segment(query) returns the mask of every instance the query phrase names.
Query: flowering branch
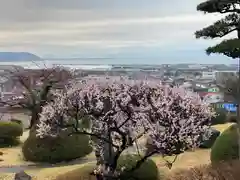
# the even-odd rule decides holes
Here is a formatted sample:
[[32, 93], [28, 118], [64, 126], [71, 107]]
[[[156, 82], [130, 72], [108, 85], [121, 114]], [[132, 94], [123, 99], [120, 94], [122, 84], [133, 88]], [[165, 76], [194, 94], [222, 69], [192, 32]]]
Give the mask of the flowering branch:
[[[170, 87], [153, 80], [143, 81], [139, 81], [124, 79], [107, 78], [91, 79], [91, 78], [78, 84], [77, 83], [60, 92], [54, 94], [55, 100], [44, 106], [40, 118], [40, 122], [37, 129], [37, 135], [41, 137], [48, 136], [56, 136], [62, 131], [68, 127], [72, 127], [73, 133], [84, 134], [96, 138], [92, 138], [93, 145], [95, 148], [95, 154], [97, 159], [98, 171], [94, 174], [103, 177], [119, 177], [122, 172], [116, 172], [118, 160], [124, 150], [134, 145], [140, 137], [146, 134], [151, 138], [151, 145], [154, 150], [144, 155], [130, 171], [133, 171], [140, 167], [149, 157], [156, 153], [160, 153], [164, 156], [176, 155], [181, 153], [188, 149], [194, 148], [199, 146], [201, 137], [204, 132], [208, 131], [211, 118], [214, 114], [208, 104], [204, 103], [198, 95], [178, 87]], [[90, 132], [79, 127], [84, 116], [90, 116]], [[70, 119], [74, 119], [75, 123], [69, 125]]]
[[102, 140], [110, 144], [114, 147], [118, 149], [119, 149], [119, 147], [107, 139], [103, 137], [102, 137], [99, 135], [92, 133], [90, 133], [86, 131], [76, 131], [78, 132], [73, 132], [68, 135], [70, 136], [74, 134], [79, 134], [92, 136]]

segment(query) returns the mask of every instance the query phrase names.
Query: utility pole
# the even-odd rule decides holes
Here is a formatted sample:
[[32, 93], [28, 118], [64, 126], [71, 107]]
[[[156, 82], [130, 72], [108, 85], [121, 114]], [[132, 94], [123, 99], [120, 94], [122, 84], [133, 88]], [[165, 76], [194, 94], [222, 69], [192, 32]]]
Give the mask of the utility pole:
[[[238, 129], [237, 127], [238, 131], [237, 130], [238, 134], [238, 158], [240, 161], [240, 102], [239, 104], [240, 100], [240, 55], [237, 56], [239, 56], [238, 59], [238, 77], [237, 92], [236, 99], [237, 97], [236, 101], [237, 100], [236, 104], [237, 108], [237, 119]], [[240, 25], [238, 21], [237, 35], [239, 40], [240, 40]]]

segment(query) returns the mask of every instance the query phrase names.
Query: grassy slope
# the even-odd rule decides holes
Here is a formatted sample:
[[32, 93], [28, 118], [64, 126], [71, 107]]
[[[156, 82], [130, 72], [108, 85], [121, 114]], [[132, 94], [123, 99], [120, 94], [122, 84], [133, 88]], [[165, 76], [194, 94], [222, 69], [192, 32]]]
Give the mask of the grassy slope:
[[[206, 164], [210, 162], [210, 155], [209, 157], [210, 150], [208, 149], [200, 149], [202, 150], [197, 150], [193, 152], [186, 152], [180, 155], [177, 159], [172, 169], [173, 170], [180, 168], [188, 168], [199, 165], [204, 164]], [[73, 165], [71, 166], [65, 166], [53, 168], [44, 168], [33, 171], [27, 171], [29, 174], [34, 176], [33, 180], [40, 180], [45, 179], [54, 180], [57, 175], [73, 170], [82, 166], [84, 165]], [[13, 148], [8, 148], [0, 149], [0, 151], [7, 153], [0, 157], [5, 160], [2, 162], [0, 162], [0, 166], [3, 165], [12, 165], [27, 164], [21, 158], [20, 147], [17, 147]], [[157, 164], [159, 168], [163, 169], [167, 172], [170, 172], [169, 171], [165, 166], [165, 162], [160, 156], [156, 156], [152, 158]], [[9, 173], [7, 174], [1, 174], [0, 176], [0, 180], [12, 180], [14, 175]], [[232, 124], [225, 124], [221, 125], [215, 125], [214, 127], [220, 131], [222, 132], [225, 129], [231, 125]], [[26, 131], [23, 136], [21, 138], [23, 142], [27, 137], [28, 135]], [[168, 157], [168, 160], [174, 159], [172, 157]]]
[[[172, 170], [178, 169], [181, 168], [189, 168], [200, 165], [210, 163], [210, 149], [199, 149], [192, 152], [186, 152], [178, 156], [177, 159], [173, 165]], [[156, 163], [157, 163], [158, 167], [162, 169], [167, 172], [169, 172], [169, 170], [165, 165], [165, 161], [159, 156], [153, 157], [153, 159]], [[232, 124], [230, 123], [226, 124], [217, 125], [213, 126], [213, 127], [221, 132], [222, 132]], [[173, 162], [172, 161], [174, 157], [167, 157], [167, 160], [171, 162]]]
[[[17, 146], [17, 147], [4, 148], [0, 148], [0, 152], [3, 152], [3, 154], [0, 158], [4, 161], [0, 161], [0, 167], [3, 166], [20, 165], [25, 164], [30, 164], [26, 162], [25, 162], [22, 157], [21, 152], [21, 146]], [[23, 142], [27, 139], [29, 132], [27, 131], [23, 133], [23, 134], [20, 138], [21, 142]]]

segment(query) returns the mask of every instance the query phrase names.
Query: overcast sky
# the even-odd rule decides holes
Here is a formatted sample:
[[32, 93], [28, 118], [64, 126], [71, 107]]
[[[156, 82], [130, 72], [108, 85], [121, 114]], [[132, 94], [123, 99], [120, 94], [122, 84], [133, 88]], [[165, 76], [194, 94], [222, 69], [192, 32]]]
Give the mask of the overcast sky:
[[[205, 63], [210, 60], [214, 62], [218, 62], [219, 57], [206, 57], [204, 49], [210, 45], [213, 45], [217, 41], [201, 40], [194, 39], [194, 32], [199, 29], [210, 24], [221, 17], [215, 14], [207, 15], [196, 11], [196, 6], [201, 0], [118, 0], [0, 0], [1, 4], [0, 9], [0, 45], [1, 51], [27, 51], [43, 57], [116, 57], [136, 58], [141, 57], [156, 58], [161, 57], [167, 60], [175, 61], [177, 58], [182, 60], [185, 59], [188, 61], [195, 58]], [[224, 61], [227, 58], [219, 58]]]

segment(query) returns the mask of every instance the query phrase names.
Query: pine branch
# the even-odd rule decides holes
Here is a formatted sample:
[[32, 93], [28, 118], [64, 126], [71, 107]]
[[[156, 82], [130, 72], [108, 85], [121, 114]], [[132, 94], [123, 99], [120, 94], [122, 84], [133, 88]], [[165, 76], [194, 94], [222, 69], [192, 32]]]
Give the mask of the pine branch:
[[210, 47], [206, 49], [206, 53], [209, 55], [213, 53], [223, 54], [223, 55], [233, 58], [239, 58], [240, 56], [240, 40], [236, 38], [234, 39], [225, 40], [218, 44], [214, 46]]
[[240, 4], [240, 1], [238, 0], [209, 0], [202, 3], [201, 3], [197, 6], [197, 10], [200, 11], [202, 11], [206, 13], [229, 13], [233, 12], [236, 13], [240, 13], [240, 9], [239, 9], [235, 6]]
[[211, 39], [216, 38], [220, 38], [225, 36], [238, 29], [238, 25], [240, 21], [240, 17], [238, 14], [234, 13], [233, 13], [218, 21], [214, 23], [214, 24], [195, 32], [195, 37], [198, 38], [202, 38], [206, 39], [211, 38]]

